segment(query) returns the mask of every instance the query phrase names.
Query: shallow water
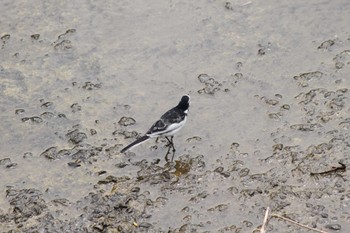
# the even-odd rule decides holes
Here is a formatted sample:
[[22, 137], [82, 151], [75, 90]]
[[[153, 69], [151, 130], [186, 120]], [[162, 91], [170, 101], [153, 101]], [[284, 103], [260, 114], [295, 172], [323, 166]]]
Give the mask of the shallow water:
[[[193, 3], [182, 1], [154, 1], [146, 4], [142, 1], [79, 1], [76, 5], [64, 0], [59, 3], [32, 1], [2, 1], [0, 11], [4, 20], [0, 21], [1, 28], [0, 73], [0, 130], [2, 134], [0, 159], [11, 159], [0, 162], [0, 225], [3, 232], [13, 229], [26, 232], [47, 229], [52, 232], [80, 230], [90, 232], [106, 230], [124, 232], [251, 232], [262, 223], [266, 207], [270, 206], [274, 214], [284, 215], [304, 224], [331, 232], [350, 232], [348, 207], [350, 195], [347, 171], [333, 169], [349, 163], [349, 103], [350, 39], [348, 27], [350, 5], [347, 0], [325, 1], [208, 1]], [[191, 95], [190, 115], [185, 127], [174, 138], [176, 149], [174, 164], [164, 161], [165, 141], [150, 140], [126, 154], [118, 153], [121, 148], [132, 141], [137, 134], [142, 134], [167, 110], [177, 104], [183, 94]], [[31, 189], [38, 190], [45, 206], [36, 217], [26, 216], [24, 211], [14, 212], [15, 205], [6, 194], [8, 190]], [[271, 218], [267, 232], [302, 232], [298, 227]], [[126, 204], [133, 212], [116, 212], [114, 195], [123, 195], [134, 200]], [[136, 124], [124, 127], [118, 123], [123, 116], [135, 118]], [[122, 180], [100, 183], [109, 176], [117, 177]], [[51, 154], [43, 153], [52, 147]], [[131, 190], [137, 186], [138, 192]]]

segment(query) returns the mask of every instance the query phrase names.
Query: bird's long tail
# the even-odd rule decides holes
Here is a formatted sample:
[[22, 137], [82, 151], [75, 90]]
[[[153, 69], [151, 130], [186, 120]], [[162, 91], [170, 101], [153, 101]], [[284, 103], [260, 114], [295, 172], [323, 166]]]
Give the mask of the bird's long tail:
[[138, 139], [132, 143], [125, 147], [121, 150], [121, 153], [123, 153], [132, 148], [133, 147], [134, 147], [144, 142], [150, 138], [150, 137], [146, 135], [144, 136], [143, 136]]

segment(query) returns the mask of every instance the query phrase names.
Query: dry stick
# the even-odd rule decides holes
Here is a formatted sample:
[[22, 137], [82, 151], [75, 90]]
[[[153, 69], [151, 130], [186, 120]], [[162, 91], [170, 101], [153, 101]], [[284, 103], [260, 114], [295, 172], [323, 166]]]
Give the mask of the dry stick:
[[265, 227], [267, 223], [268, 218], [270, 209], [268, 206], [265, 213], [265, 215], [262, 226], [260, 232], [261, 233], [265, 233], [266, 231], [265, 232]]
[[305, 225], [302, 224], [290, 219], [284, 217], [279, 215], [273, 214], [272, 213], [271, 218], [274, 217], [279, 218], [286, 221], [297, 225], [301, 227], [305, 228], [309, 230], [312, 230], [316, 232], [323, 233], [328, 233], [328, 232], [316, 229], [316, 228], [309, 227]]

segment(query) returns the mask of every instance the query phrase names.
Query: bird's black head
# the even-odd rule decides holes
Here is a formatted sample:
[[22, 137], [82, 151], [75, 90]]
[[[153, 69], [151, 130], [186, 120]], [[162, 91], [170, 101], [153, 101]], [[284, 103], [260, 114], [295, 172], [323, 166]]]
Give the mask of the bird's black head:
[[181, 100], [178, 105], [177, 107], [183, 110], [184, 111], [188, 110], [188, 109], [190, 105], [190, 96], [188, 95], [184, 95], [181, 99]]

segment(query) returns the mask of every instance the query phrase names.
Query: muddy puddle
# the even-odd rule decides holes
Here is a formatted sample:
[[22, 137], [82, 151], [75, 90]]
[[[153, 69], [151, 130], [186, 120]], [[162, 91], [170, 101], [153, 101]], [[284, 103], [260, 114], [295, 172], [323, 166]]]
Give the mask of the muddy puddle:
[[[350, 5], [347, 0], [325, 1], [269, 1], [260, 1], [155, 1], [148, 3], [141, 1], [86, 1], [53, 3], [36, 1], [1, 1], [0, 8], [2, 19], [0, 23], [0, 149], [0, 232], [256, 232], [260, 232], [267, 206], [272, 210], [265, 232], [308, 232], [307, 229], [275, 217], [280, 216], [326, 232], [350, 232], [349, 140], [350, 112], [350, 37], [349, 33]], [[142, 134], [167, 110], [177, 104], [183, 94], [191, 95], [191, 107], [186, 125], [174, 138], [176, 150], [173, 161], [166, 160], [166, 139], [151, 140], [124, 154], [119, 151]]]

